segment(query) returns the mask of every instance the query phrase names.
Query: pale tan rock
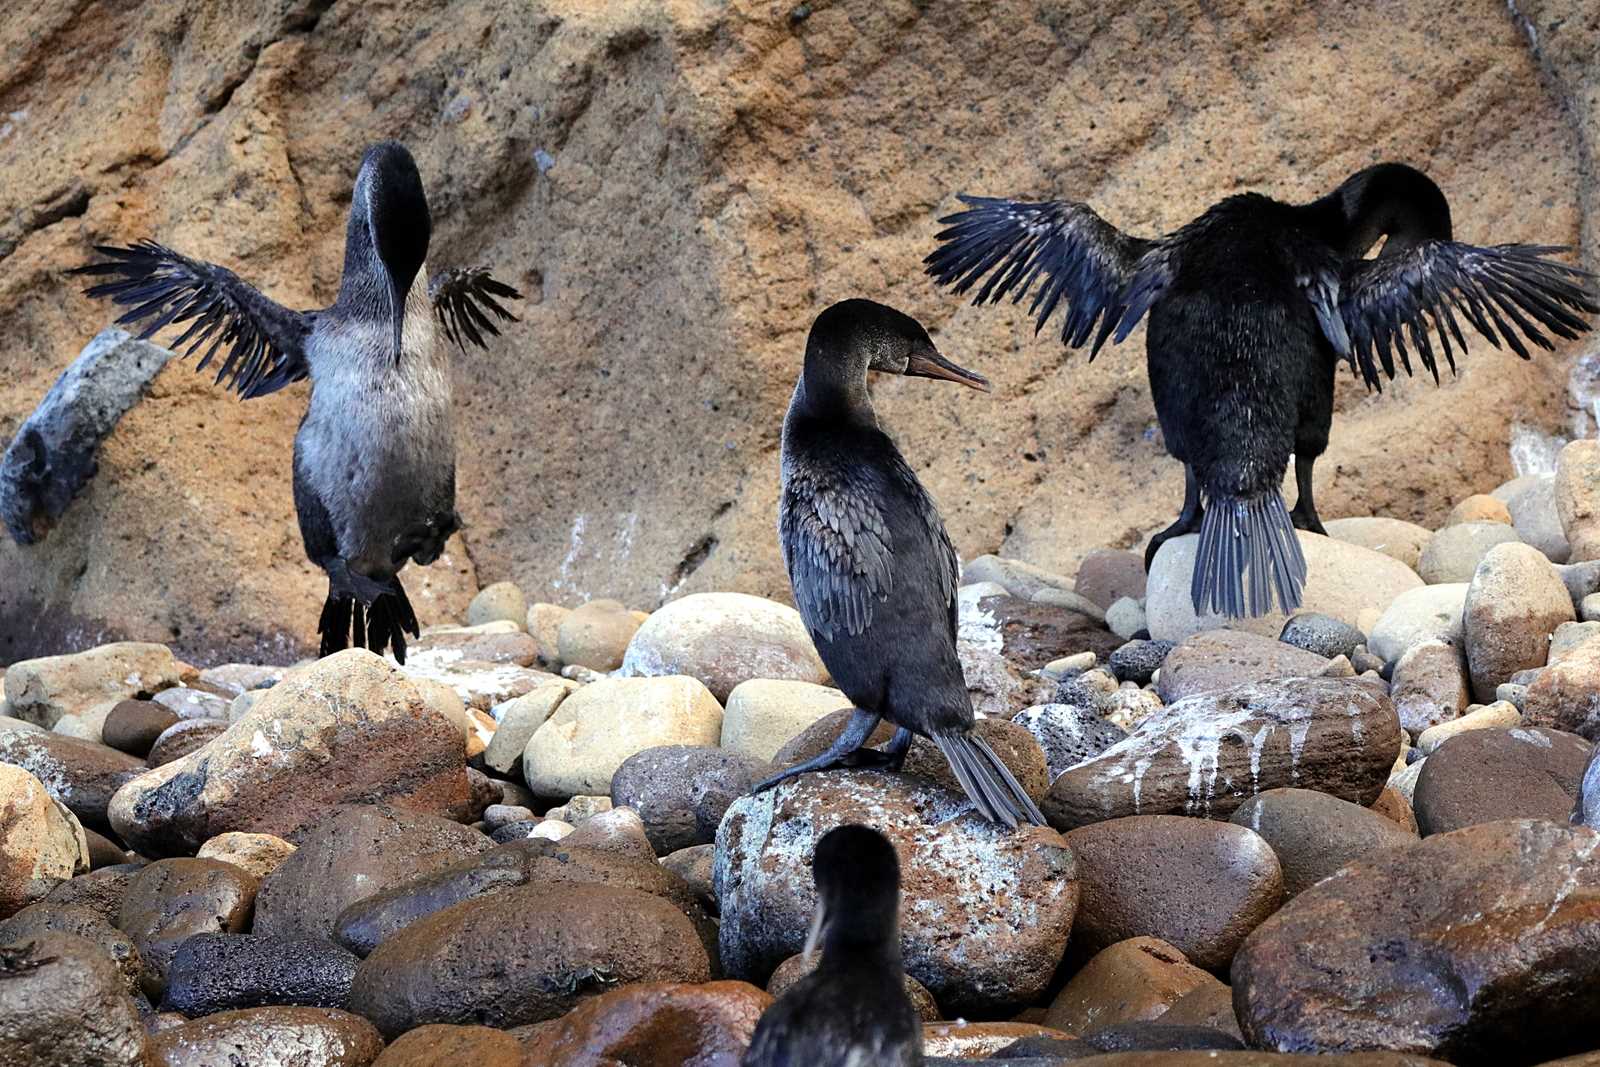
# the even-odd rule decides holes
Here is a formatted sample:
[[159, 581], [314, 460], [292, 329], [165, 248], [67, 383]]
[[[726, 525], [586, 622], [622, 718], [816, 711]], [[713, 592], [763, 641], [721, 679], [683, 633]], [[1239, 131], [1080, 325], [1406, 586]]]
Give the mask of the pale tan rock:
[[1417, 747], [1429, 755], [1448, 739], [1463, 733], [1481, 729], [1520, 727], [1524, 720], [1523, 715], [1515, 705], [1502, 701], [1497, 701], [1471, 711], [1456, 719], [1438, 724], [1423, 730], [1417, 738]]
[[1600, 440], [1583, 439], [1573, 441], [1565, 446], [1559, 456], [1555, 485], [1556, 506], [1563, 532], [1569, 543], [1571, 562], [1600, 559]]
[[1395, 663], [1413, 646], [1432, 641], [1442, 641], [1460, 645], [1463, 641], [1463, 619], [1469, 583], [1453, 583], [1413, 589], [1397, 597], [1369, 629], [1368, 650], [1388, 663]]
[[722, 708], [702, 682], [682, 675], [645, 678], [608, 678], [583, 687], [562, 700], [550, 717], [534, 731], [523, 753], [523, 772], [530, 789], [539, 795], [556, 797], [609, 794], [612, 775], [625, 759], [643, 749], [670, 744], [716, 745], [722, 728]]
[[1493, 701], [1496, 688], [1520, 671], [1545, 665], [1552, 635], [1559, 624], [1575, 620], [1575, 610], [1569, 593], [1554, 567], [1538, 549], [1526, 544], [1503, 544], [1491, 549], [1478, 569], [1469, 588], [1462, 617], [1465, 645], [1475, 695], [1481, 702]]
[[1425, 548], [1418, 563], [1418, 573], [1429, 585], [1469, 583], [1477, 567], [1489, 550], [1497, 544], [1521, 541], [1512, 525], [1497, 522], [1471, 521], [1449, 524], [1436, 533]]
[[99, 646], [84, 652], [21, 661], [10, 665], [4, 680], [5, 695], [13, 716], [50, 728], [63, 714], [80, 714], [97, 704], [129, 698], [141, 693], [152, 694], [182, 682], [183, 666], [166, 646], [149, 643], [125, 642]]
[[1329, 519], [1323, 524], [1331, 537], [1385, 554], [1414, 569], [1418, 566], [1423, 549], [1435, 533], [1429, 528], [1399, 519], [1373, 516]]
[[468, 625], [478, 625], [491, 622], [510, 621], [520, 631], [525, 625], [528, 614], [527, 601], [521, 589], [514, 583], [507, 581], [493, 583], [479, 591], [472, 599], [467, 608], [466, 617]]
[[120, 700], [106, 700], [90, 706], [79, 713], [69, 713], [61, 715], [50, 728], [52, 732], [103, 744], [103, 727], [107, 717]]
[[470, 760], [484, 753], [496, 730], [495, 720], [484, 712], [474, 708], [467, 711], [468, 734], [466, 738], [465, 757]]
[[737, 684], [752, 678], [776, 678], [820, 683], [827, 680], [827, 672], [797, 611], [787, 605], [739, 593], [705, 593], [680, 598], [660, 608], [633, 634], [621, 670], [623, 676], [687, 675], [701, 680], [718, 700], [725, 700]]
[[1414, 734], [1459, 717], [1471, 701], [1471, 685], [1465, 656], [1457, 645], [1442, 640], [1428, 640], [1412, 646], [1400, 657], [1394, 668], [1391, 684], [1391, 694], [1402, 728]]
[[722, 749], [769, 761], [791, 740], [830, 712], [851, 706], [850, 700], [838, 689], [809, 682], [768, 679], [751, 679], [736, 686], [729, 696], [723, 718], [720, 742]]
[[557, 649], [561, 663], [579, 665], [600, 672], [610, 672], [621, 666], [630, 641], [642, 623], [617, 601], [595, 600], [583, 605], [569, 613], [560, 623], [557, 636]]
[[57, 884], [89, 870], [89, 851], [83, 829], [71, 812], [51, 797], [43, 784], [28, 771], [8, 764], [0, 764], [0, 919], [4, 919], [48, 893]]
[[498, 717], [498, 724], [485, 752], [485, 759], [490, 767], [503, 774], [510, 773], [518, 764], [529, 740], [569, 694], [579, 688], [578, 684], [565, 678], [557, 678], [523, 695], [496, 706], [493, 713]]
[[1457, 503], [1448, 516], [1445, 523], [1446, 527], [1464, 523], [1479, 522], [1490, 522], [1511, 525], [1512, 519], [1509, 510], [1503, 501], [1489, 494], [1477, 494], [1468, 497]]
[[526, 631], [538, 642], [538, 664], [550, 668], [557, 668], [561, 666], [559, 650], [559, 632], [561, 624], [570, 613], [570, 609], [553, 604], [540, 602], [530, 605], [526, 620]]
[[197, 858], [221, 860], [242, 868], [258, 879], [264, 878], [297, 849], [295, 845], [271, 834], [232, 831], [221, 833], [202, 844], [196, 854]]

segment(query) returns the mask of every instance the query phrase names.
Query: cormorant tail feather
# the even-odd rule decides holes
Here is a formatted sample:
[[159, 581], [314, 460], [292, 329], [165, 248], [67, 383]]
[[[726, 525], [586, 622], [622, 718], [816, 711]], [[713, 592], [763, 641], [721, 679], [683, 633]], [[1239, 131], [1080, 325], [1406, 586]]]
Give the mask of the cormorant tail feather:
[[1301, 605], [1308, 567], [1282, 493], [1275, 489], [1251, 498], [1215, 497], [1208, 501], [1202, 520], [1191, 586], [1192, 601], [1197, 613], [1211, 613], [1231, 617], [1255, 617], [1271, 613], [1275, 598], [1281, 612], [1291, 612]]
[[1046, 819], [1009, 770], [982, 739], [967, 731], [934, 733], [932, 738], [946, 758], [962, 787], [982, 815], [994, 823], [1013, 829], [1023, 822], [1045, 826]]

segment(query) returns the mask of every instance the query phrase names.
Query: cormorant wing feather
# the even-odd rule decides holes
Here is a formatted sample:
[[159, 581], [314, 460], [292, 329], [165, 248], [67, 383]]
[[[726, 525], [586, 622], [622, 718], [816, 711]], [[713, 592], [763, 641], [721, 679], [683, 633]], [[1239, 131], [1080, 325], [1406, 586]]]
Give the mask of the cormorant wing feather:
[[85, 290], [90, 297], [109, 297], [115, 304], [130, 308], [116, 320], [118, 325], [144, 324], [138, 338], [147, 340], [164, 327], [190, 323], [170, 346], [190, 356], [207, 346], [195, 370], [204, 370], [221, 354], [216, 380], [246, 399], [267, 395], [309, 375], [304, 343], [311, 325], [307, 316], [279, 306], [225, 268], [189, 258], [147, 239], [128, 247], [95, 246], [105, 260], [72, 269], [69, 274], [112, 277]]
[[1498, 349], [1502, 340], [1523, 359], [1531, 358], [1523, 338], [1544, 349], [1554, 347], [1547, 333], [1569, 340], [1592, 328], [1584, 316], [1600, 312], [1590, 273], [1548, 257], [1564, 248], [1513, 244], [1484, 247], [1434, 239], [1400, 252], [1349, 263], [1342, 280], [1339, 311], [1368, 388], [1381, 388], [1378, 367], [1392, 380], [1396, 374], [1394, 355], [1408, 375], [1412, 373], [1407, 338], [1437, 383], [1440, 375], [1431, 340], [1436, 338], [1453, 373], [1456, 369], [1454, 341], [1464, 354], [1467, 348], [1458, 315]]
[[434, 275], [429, 284], [429, 293], [435, 313], [449, 338], [465, 351], [466, 341], [486, 350], [489, 344], [483, 335], [498, 336], [499, 331], [489, 313], [504, 321], [519, 321], [494, 298], [521, 299], [523, 295], [514, 288], [493, 278], [486, 267], [447, 269]]
[[836, 470], [827, 475], [797, 470], [784, 485], [779, 512], [780, 537], [798, 611], [812, 633], [830, 641], [837, 634], [861, 635], [870, 625], [875, 605], [888, 597], [892, 586], [892, 536], [876, 498], [871, 472], [863, 468], [850, 472]]
[[[1160, 264], [1143, 259], [1158, 243], [1122, 233], [1083, 203], [1070, 201], [1028, 202], [960, 195], [968, 210], [940, 219], [949, 226], [936, 235], [943, 244], [924, 259], [928, 275], [962, 295], [988, 275], [973, 304], [993, 303], [1008, 295], [1017, 304], [1040, 282], [1029, 309], [1036, 319], [1036, 334], [1062, 302], [1066, 304], [1061, 341], [1074, 349], [1091, 342], [1091, 361], [1114, 331], [1118, 343], [1128, 335], [1171, 276]], [[1139, 277], [1144, 283], [1130, 292]]]

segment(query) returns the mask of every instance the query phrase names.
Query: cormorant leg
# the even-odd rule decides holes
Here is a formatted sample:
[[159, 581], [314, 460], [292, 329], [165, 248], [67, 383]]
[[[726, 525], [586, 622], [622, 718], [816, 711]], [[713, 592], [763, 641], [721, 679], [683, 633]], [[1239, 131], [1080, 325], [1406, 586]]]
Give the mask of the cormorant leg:
[[847, 764], [849, 757], [862, 747], [879, 724], [880, 715], [856, 707], [844, 730], [830, 747], [820, 755], [796, 765], [757, 784], [751, 790], [752, 795], [766, 791], [786, 780], [804, 773], [829, 769]]
[[1291, 513], [1291, 520], [1296, 528], [1327, 536], [1326, 531], [1316, 512], [1313, 494], [1313, 468], [1317, 457], [1297, 454], [1295, 458], [1295, 470], [1297, 489], [1297, 502]]
[[911, 730], [899, 726], [890, 740], [880, 749], [864, 747], [858, 749], [843, 761], [847, 766], [866, 768], [884, 768], [897, 772], [902, 768], [914, 736]]
[[1199, 531], [1203, 514], [1199, 483], [1192, 466], [1185, 463], [1186, 484], [1183, 508], [1175, 522], [1162, 532], [1152, 537], [1145, 554], [1145, 568], [1148, 573], [1161, 546], [1167, 541], [1175, 537]]

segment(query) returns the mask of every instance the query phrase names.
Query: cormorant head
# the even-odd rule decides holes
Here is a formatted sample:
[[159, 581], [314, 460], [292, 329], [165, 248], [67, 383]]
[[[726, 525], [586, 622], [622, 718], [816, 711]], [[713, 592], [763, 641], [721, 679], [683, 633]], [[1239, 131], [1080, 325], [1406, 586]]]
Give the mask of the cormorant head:
[[827, 952], [838, 948], [887, 950], [898, 945], [899, 864], [893, 846], [882, 834], [865, 826], [849, 824], [832, 829], [818, 841], [813, 858], [813, 872], [818, 894], [818, 904], [804, 952], [809, 958], [819, 941]]
[[400, 359], [406, 296], [425, 261], [431, 235], [431, 219], [420, 175], [410, 152], [398, 142], [386, 141], [370, 146], [364, 155], [353, 194], [352, 221], [359, 215], [370, 235], [371, 245], [385, 277], [393, 335], [395, 361]]
[[939, 353], [924, 327], [909, 315], [874, 301], [856, 298], [835, 303], [823, 311], [814, 322], [808, 342], [808, 365], [813, 352], [827, 355], [840, 373], [853, 379], [861, 377], [869, 370], [952, 381], [986, 392], [991, 388], [985, 377], [954, 364]]
[[1345, 220], [1346, 236], [1343, 253], [1353, 258], [1364, 255], [1381, 236], [1388, 236], [1382, 254], [1399, 253], [1425, 240], [1451, 240], [1453, 232], [1448, 202], [1440, 188], [1422, 172], [1406, 164], [1390, 162], [1369, 167], [1351, 176], [1332, 195], [1338, 202]]

